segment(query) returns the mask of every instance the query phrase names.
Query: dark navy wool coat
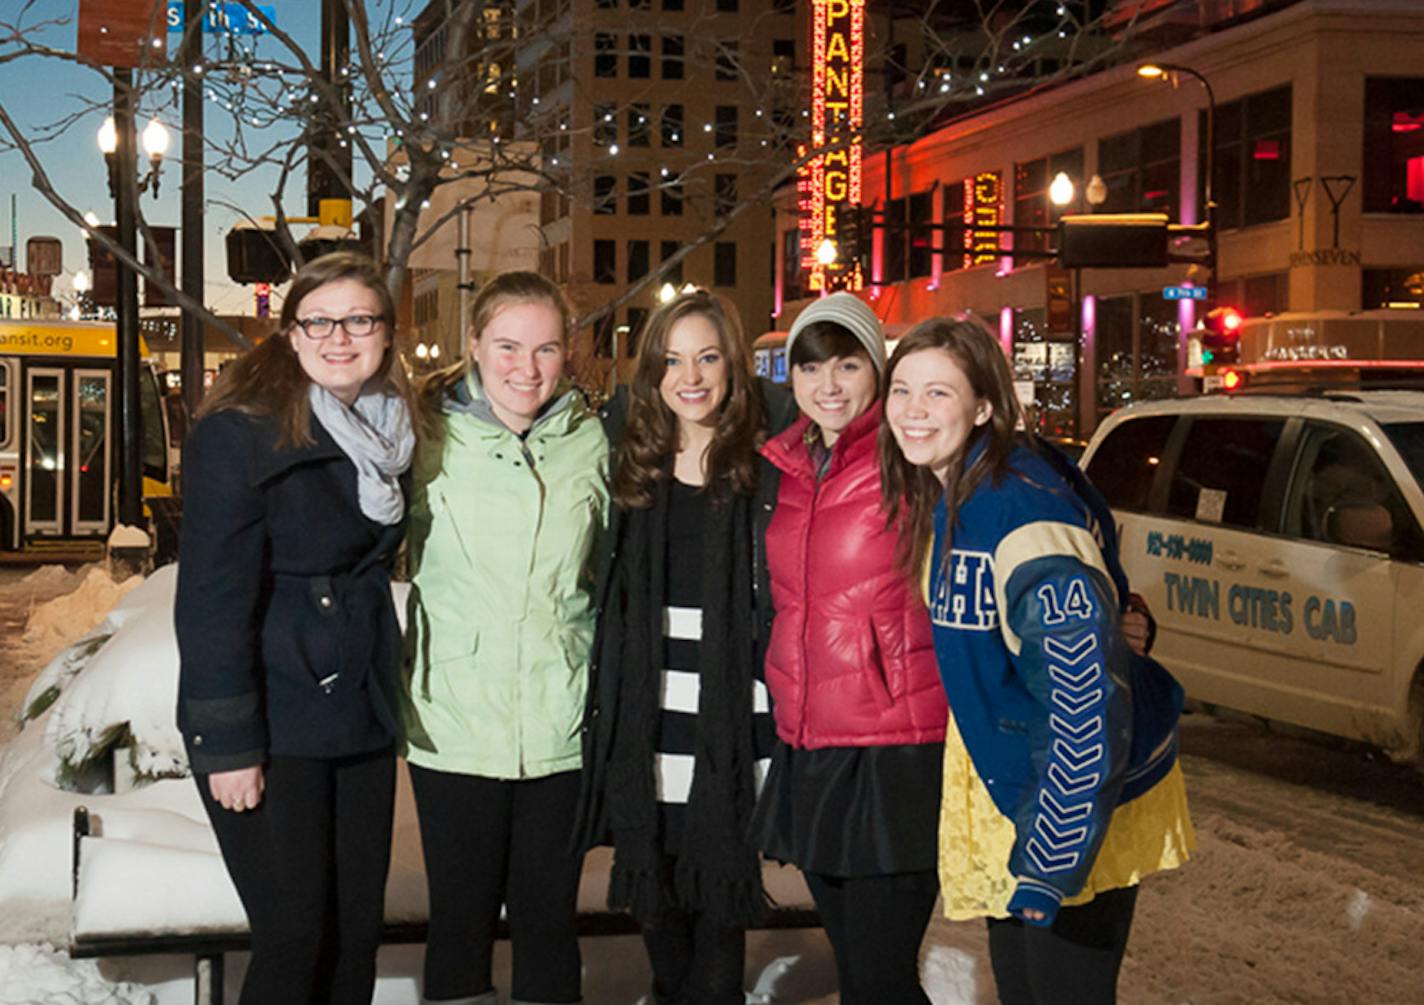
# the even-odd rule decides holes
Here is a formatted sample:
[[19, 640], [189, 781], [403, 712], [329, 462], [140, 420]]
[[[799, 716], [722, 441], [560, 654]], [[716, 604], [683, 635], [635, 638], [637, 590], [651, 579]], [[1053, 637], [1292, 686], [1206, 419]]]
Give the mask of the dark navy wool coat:
[[185, 443], [183, 471], [184, 504], [175, 621], [181, 664], [177, 718], [195, 774], [260, 765], [272, 755], [331, 758], [379, 750], [391, 744], [397, 734], [396, 691], [401, 653], [400, 632], [390, 592], [390, 569], [405, 528], [372, 522], [359, 511], [356, 468], [320, 423], [312, 419], [313, 446], [278, 449], [276, 421], [226, 410], [201, 419]]

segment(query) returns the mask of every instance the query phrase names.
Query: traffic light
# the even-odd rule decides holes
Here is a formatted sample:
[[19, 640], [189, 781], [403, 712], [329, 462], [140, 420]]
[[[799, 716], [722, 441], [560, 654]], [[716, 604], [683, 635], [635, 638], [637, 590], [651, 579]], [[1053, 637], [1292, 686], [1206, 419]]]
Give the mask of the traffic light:
[[1235, 307], [1224, 306], [1212, 309], [1202, 320], [1199, 336], [1202, 353], [1202, 363], [1222, 365], [1237, 363], [1239, 356], [1240, 332], [1244, 318]]
[[1221, 385], [1223, 390], [1229, 393], [1241, 390], [1245, 384], [1245, 376], [1242, 372], [1235, 369], [1227, 369], [1221, 375]]
[[1161, 214], [1089, 214], [1064, 216], [1058, 224], [1058, 253], [1060, 265], [1065, 268], [1159, 268], [1168, 265], [1169, 233], [1168, 217]]

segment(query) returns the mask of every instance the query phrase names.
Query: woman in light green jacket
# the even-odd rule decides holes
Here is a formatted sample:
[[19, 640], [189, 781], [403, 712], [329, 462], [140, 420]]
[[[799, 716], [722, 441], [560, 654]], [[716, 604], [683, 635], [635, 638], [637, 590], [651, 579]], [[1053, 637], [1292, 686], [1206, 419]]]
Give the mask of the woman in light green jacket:
[[405, 747], [418, 809], [430, 895], [430, 923], [425, 964], [424, 1001], [494, 1005], [490, 958], [500, 907], [507, 904], [513, 951], [513, 1004], [578, 1002], [580, 995], [580, 959], [574, 922], [581, 860], [568, 847], [579, 790], [580, 740], [593, 622], [590, 594], [593, 549], [607, 512], [607, 443], [599, 422], [563, 380], [570, 324], [568, 307], [556, 285], [532, 272], [510, 272], [484, 286], [472, 308], [467, 359], [427, 380], [421, 394], [422, 440], [415, 467], [409, 536], [413, 586], [409, 635], [415, 647], [406, 688]]

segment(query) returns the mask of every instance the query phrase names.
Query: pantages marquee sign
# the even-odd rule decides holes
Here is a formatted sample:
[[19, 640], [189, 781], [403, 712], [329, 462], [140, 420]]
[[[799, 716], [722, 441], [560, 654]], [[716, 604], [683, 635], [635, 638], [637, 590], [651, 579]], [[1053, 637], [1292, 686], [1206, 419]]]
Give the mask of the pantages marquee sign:
[[859, 261], [844, 247], [839, 248], [839, 261], [829, 267], [818, 259], [817, 251], [827, 239], [838, 245], [845, 235], [840, 213], [846, 208], [860, 206], [862, 167], [861, 129], [863, 124], [864, 80], [865, 0], [813, 0], [811, 125], [810, 146], [799, 148], [800, 158], [810, 151], [825, 150], [801, 167], [798, 189], [801, 224], [801, 262], [812, 292], [836, 288], [860, 289], [864, 282]]

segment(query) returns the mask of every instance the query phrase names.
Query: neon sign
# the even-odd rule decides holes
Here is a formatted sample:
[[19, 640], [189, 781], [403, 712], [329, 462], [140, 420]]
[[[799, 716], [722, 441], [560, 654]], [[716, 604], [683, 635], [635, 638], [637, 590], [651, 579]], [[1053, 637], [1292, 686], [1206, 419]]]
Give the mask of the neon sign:
[[805, 163], [798, 179], [798, 204], [801, 216], [801, 266], [808, 275], [808, 289], [821, 292], [832, 287], [859, 289], [864, 284], [858, 259], [828, 267], [817, 259], [816, 251], [826, 239], [836, 242], [843, 232], [839, 217], [842, 209], [861, 205], [863, 104], [864, 100], [864, 0], [813, 0], [811, 136], [810, 146], [797, 149], [800, 158], [809, 150], [837, 147]]
[[[1003, 184], [1000, 172], [981, 172], [974, 177], [971, 185], [966, 185], [966, 204], [965, 221], [970, 227], [994, 228], [1001, 225], [1003, 218]], [[966, 232], [966, 245], [965, 266], [969, 267], [994, 261], [1000, 253], [1000, 238], [998, 230], [986, 229], [972, 229]]]

